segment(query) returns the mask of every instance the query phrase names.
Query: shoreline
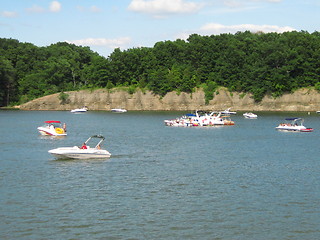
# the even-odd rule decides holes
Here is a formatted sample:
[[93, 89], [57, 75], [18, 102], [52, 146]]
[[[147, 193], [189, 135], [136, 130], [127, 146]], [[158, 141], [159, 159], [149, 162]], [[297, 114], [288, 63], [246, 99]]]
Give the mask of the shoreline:
[[181, 93], [171, 92], [163, 97], [156, 95], [149, 91], [143, 92], [140, 90], [132, 94], [122, 90], [114, 90], [110, 91], [105, 89], [100, 89], [92, 91], [88, 90], [65, 92], [68, 96], [64, 102], [59, 101], [59, 93], [54, 94], [42, 97], [9, 109], [16, 109], [18, 106], [20, 110], [45, 110], [43, 111], [57, 110], [66, 111], [85, 106], [90, 110], [103, 111], [109, 111], [114, 108], [123, 108], [129, 111], [186, 111], [203, 110], [207, 111], [231, 109], [242, 112], [254, 111], [279, 112], [315, 112], [320, 110], [320, 94], [316, 90], [304, 88], [290, 94], [286, 94], [277, 98], [273, 98], [269, 96], [265, 96], [261, 102], [255, 103], [250, 94], [233, 93], [223, 89], [217, 90], [213, 99], [209, 101], [209, 104], [205, 104], [204, 91], [198, 90], [193, 93]]

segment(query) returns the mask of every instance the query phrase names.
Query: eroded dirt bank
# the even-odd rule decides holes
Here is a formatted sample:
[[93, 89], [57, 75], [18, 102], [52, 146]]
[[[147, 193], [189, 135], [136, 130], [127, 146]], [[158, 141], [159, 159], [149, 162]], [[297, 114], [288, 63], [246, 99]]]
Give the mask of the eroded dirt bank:
[[128, 110], [194, 110], [198, 109], [207, 110], [223, 110], [230, 107], [235, 110], [242, 111], [315, 111], [320, 110], [320, 95], [317, 91], [308, 89], [301, 89], [292, 94], [286, 94], [278, 98], [266, 97], [259, 103], [255, 103], [251, 96], [248, 94], [231, 93], [225, 90], [219, 90], [219, 94], [215, 94], [214, 99], [210, 101], [208, 105], [205, 104], [204, 92], [200, 91], [190, 94], [184, 93], [178, 94], [174, 92], [169, 93], [162, 98], [149, 92], [144, 92], [138, 91], [134, 94], [130, 94], [125, 91], [108, 91], [104, 89], [94, 90], [95, 91], [86, 90], [67, 92], [68, 98], [64, 103], [59, 100], [59, 94], [55, 94], [47, 96], [31, 101], [20, 106], [20, 110], [69, 110], [81, 107], [86, 106], [91, 110], [110, 110], [113, 108], [124, 108]]

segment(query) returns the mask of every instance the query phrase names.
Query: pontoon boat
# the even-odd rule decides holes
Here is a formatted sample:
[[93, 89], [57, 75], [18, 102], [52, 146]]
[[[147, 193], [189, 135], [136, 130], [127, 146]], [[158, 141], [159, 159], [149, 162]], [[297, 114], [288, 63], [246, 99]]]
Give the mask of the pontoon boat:
[[280, 123], [278, 127], [276, 127], [277, 130], [284, 131], [305, 132], [312, 132], [313, 130], [313, 128], [307, 128], [303, 125], [304, 119], [302, 118], [285, 118], [286, 122], [284, 123]]
[[230, 125], [234, 125], [234, 122], [229, 118], [229, 114], [228, 116], [222, 116], [221, 112], [213, 112], [215, 111], [210, 112], [200, 111], [198, 110], [193, 113], [189, 114], [187, 114], [179, 118], [174, 119], [170, 120], [164, 120], [165, 125], [168, 126], [190, 127], [201, 126], [215, 126]]

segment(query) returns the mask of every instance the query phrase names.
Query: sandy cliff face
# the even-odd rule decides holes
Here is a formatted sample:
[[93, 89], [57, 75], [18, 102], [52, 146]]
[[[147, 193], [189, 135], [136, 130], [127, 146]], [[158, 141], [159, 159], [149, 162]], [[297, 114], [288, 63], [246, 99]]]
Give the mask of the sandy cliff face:
[[270, 97], [266, 97], [259, 103], [255, 103], [250, 94], [243, 95], [236, 93], [231, 93], [225, 90], [219, 90], [219, 94], [215, 94], [214, 99], [207, 105], [205, 105], [204, 91], [197, 91], [191, 94], [184, 93], [178, 94], [174, 92], [169, 93], [162, 98], [149, 92], [144, 92], [138, 91], [134, 94], [130, 94], [124, 91], [108, 91], [104, 89], [100, 89], [94, 91], [86, 90], [66, 92], [69, 96], [66, 102], [62, 103], [59, 99], [59, 94], [55, 94], [43, 97], [24, 104], [20, 106], [20, 110], [69, 110], [81, 107], [86, 106], [91, 110], [110, 110], [113, 108], [124, 108], [128, 110], [193, 110], [197, 109], [210, 110], [222, 110], [231, 107], [235, 110], [244, 111], [315, 111], [320, 110], [320, 94], [314, 90], [302, 89], [292, 94], [287, 94], [275, 99]]

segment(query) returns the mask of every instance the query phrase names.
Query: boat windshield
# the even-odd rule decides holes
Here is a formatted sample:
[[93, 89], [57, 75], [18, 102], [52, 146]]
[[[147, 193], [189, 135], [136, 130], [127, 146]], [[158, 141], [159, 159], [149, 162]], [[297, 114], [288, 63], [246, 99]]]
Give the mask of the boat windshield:
[[45, 126], [53, 126], [55, 128], [61, 128], [62, 125], [60, 121], [45, 121]]

